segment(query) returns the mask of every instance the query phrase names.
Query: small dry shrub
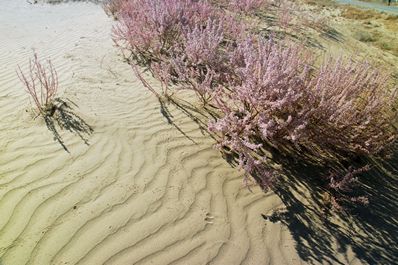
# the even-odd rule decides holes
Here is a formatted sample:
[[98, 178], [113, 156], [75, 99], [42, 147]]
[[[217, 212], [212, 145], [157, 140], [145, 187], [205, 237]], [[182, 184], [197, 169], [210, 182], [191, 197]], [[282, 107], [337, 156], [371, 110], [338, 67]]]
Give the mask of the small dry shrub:
[[42, 116], [51, 115], [54, 111], [54, 100], [55, 100], [58, 88], [58, 76], [56, 71], [52, 64], [51, 60], [46, 60], [45, 64], [41, 63], [38, 57], [37, 53], [34, 53], [33, 59], [29, 59], [29, 68], [27, 73], [23, 72], [19, 65], [17, 73], [19, 78], [24, 85], [26, 91], [31, 97], [34, 103], [39, 114], [44, 115]]
[[42, 117], [47, 127], [53, 134], [55, 140], [63, 147], [65, 151], [69, 152], [57, 128], [58, 127], [62, 130], [66, 130], [77, 135], [88, 145], [88, 136], [93, 133], [92, 127], [85, 122], [82, 118], [73, 111], [73, 108], [78, 106], [69, 100], [62, 99], [57, 97], [58, 85], [58, 75], [50, 59], [43, 62], [39, 60], [37, 53], [34, 53], [33, 59], [29, 59], [29, 65], [28, 70], [25, 74], [19, 66], [18, 67], [17, 74], [24, 86], [26, 91], [31, 97], [35, 105], [38, 115]]

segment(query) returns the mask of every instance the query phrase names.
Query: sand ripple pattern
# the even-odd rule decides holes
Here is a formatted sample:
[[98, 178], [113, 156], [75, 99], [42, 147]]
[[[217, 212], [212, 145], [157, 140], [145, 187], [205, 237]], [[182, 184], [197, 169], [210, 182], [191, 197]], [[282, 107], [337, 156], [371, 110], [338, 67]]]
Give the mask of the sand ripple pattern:
[[[167, 122], [160, 112], [159, 103], [133, 76], [130, 68], [121, 59], [109, 36], [112, 23], [98, 6], [88, 3], [74, 3], [58, 5], [31, 5], [21, 0], [3, 0], [0, 12], [0, 33], [7, 38], [0, 38], [0, 62], [3, 67], [0, 74], [0, 265], [44, 265], [79, 264], [84, 265], [173, 264], [300, 264], [290, 232], [280, 224], [267, 222], [260, 216], [280, 206], [281, 202], [274, 193], [266, 194], [255, 188], [253, 193], [243, 186], [241, 173], [231, 167], [212, 146], [214, 141], [202, 133], [198, 126], [180, 110], [170, 105], [170, 111], [179, 129]], [[60, 75], [61, 95], [73, 101], [80, 107], [76, 110], [94, 130], [87, 147], [76, 135], [63, 133], [64, 140], [71, 152], [67, 153], [55, 141], [40, 119], [32, 119], [29, 102], [15, 74], [16, 64], [24, 64], [31, 55], [32, 48], [45, 57], [50, 55]]]

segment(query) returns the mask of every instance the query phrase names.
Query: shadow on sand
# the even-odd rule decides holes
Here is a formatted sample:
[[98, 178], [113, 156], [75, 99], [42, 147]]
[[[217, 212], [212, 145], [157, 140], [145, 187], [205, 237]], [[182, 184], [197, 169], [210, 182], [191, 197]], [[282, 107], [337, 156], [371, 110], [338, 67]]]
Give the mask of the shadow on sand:
[[204, 107], [201, 109], [189, 102], [182, 99], [169, 97], [165, 98], [161, 97], [157, 97], [160, 105], [160, 112], [165, 119], [166, 119], [168, 123], [174, 127], [184, 136], [191, 141], [196, 144], [197, 143], [174, 122], [174, 116], [170, 110], [170, 106], [172, 106], [191, 120], [195, 122], [200, 130], [202, 134], [206, 134], [214, 138], [211, 134], [208, 133], [207, 126], [207, 119], [216, 117], [216, 113], [208, 107]]
[[[398, 190], [398, 151], [390, 161], [369, 161], [373, 169], [362, 175], [357, 190], [358, 195], [367, 195], [370, 201], [368, 206], [353, 205], [349, 206], [343, 211], [333, 211], [325, 203], [323, 195], [322, 172], [319, 168], [309, 166], [295, 165], [285, 168], [286, 176], [277, 184], [273, 190], [281, 199], [286, 207], [286, 211], [282, 213], [277, 212], [270, 216], [262, 216], [272, 222], [280, 221], [288, 227], [296, 243], [296, 249], [300, 257], [310, 264], [320, 263], [343, 264], [341, 260], [336, 257], [336, 248], [343, 256], [350, 247], [357, 258], [366, 264], [398, 264], [398, 202], [397, 198]], [[287, 165], [292, 163], [283, 163]]]
[[83, 142], [87, 145], [89, 145], [88, 141], [88, 137], [93, 133], [93, 128], [82, 119], [79, 115], [74, 112], [73, 106], [77, 107], [76, 104], [69, 100], [64, 100], [56, 97], [52, 108], [44, 118], [47, 127], [53, 134], [55, 140], [62, 146], [65, 151], [69, 153], [69, 151], [64, 142], [57, 128], [58, 127], [62, 130], [66, 130], [80, 137]]

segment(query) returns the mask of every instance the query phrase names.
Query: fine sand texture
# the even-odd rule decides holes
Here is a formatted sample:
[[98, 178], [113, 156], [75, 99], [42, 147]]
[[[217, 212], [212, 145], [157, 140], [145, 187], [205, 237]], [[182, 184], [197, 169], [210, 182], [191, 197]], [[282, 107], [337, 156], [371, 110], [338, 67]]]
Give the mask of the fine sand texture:
[[[230, 165], [212, 145], [216, 142], [201, 128], [208, 115], [195, 110], [196, 103], [180, 101], [176, 103], [160, 102], [135, 78], [129, 65], [124, 62], [110, 37], [113, 21], [105, 15], [100, 6], [90, 3], [69, 3], [57, 5], [30, 4], [23, 0], [2, 0], [0, 11], [0, 199], [0, 265], [65, 265], [80, 264], [84, 265], [175, 264], [189, 265], [202, 264], [246, 264], [250, 265], [277, 264], [352, 264], [371, 263], [373, 256], [365, 250], [374, 249], [381, 261], [393, 261], [394, 243], [391, 239], [396, 223], [387, 218], [390, 230], [378, 230], [378, 220], [366, 226], [357, 225], [351, 220], [325, 221], [316, 206], [311, 206], [310, 188], [298, 181], [286, 186], [290, 193], [285, 190], [262, 192], [257, 186], [245, 187], [242, 172]], [[58, 137], [49, 129], [41, 118], [35, 118], [31, 110], [32, 106], [16, 74], [17, 64], [26, 69], [28, 60], [32, 55], [32, 48], [43, 58], [51, 57], [60, 77], [60, 96], [71, 101], [74, 117], [79, 117], [78, 121], [90, 127], [93, 131], [74, 132], [62, 131]], [[55, 138], [63, 140], [63, 148]], [[280, 213], [268, 218], [275, 210]]]

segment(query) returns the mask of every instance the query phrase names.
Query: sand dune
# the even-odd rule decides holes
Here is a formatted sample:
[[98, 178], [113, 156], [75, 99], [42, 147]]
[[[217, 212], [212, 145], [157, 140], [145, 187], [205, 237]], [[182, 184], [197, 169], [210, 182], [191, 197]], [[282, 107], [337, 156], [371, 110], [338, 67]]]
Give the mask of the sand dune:
[[[107, 18], [99, 6], [87, 3], [74, 3], [58, 5], [31, 5], [21, 0], [3, 0], [0, 12], [0, 32], [5, 38], [0, 38], [0, 123], [0, 265], [84, 264], [88, 265], [111, 264], [306, 264], [296, 251], [297, 244], [284, 224], [265, 221], [260, 214], [269, 214], [275, 209], [284, 207], [280, 198], [272, 192], [264, 193], [256, 186], [252, 193], [242, 185], [242, 173], [230, 166], [212, 146], [215, 142], [199, 129], [197, 124], [173, 104], [167, 105], [175, 123], [170, 125], [161, 112], [158, 100], [149, 93], [133, 75], [129, 66], [123, 62], [110, 38], [111, 20]], [[62, 137], [70, 153], [66, 152], [54, 139], [42, 120], [32, 118], [31, 105], [15, 73], [17, 64], [24, 65], [32, 53], [32, 47], [43, 57], [50, 56], [59, 73], [62, 97], [70, 99], [79, 107], [74, 109], [94, 130], [87, 145], [76, 135], [62, 131]], [[340, 253], [338, 257], [346, 264], [358, 262], [351, 254]]]

